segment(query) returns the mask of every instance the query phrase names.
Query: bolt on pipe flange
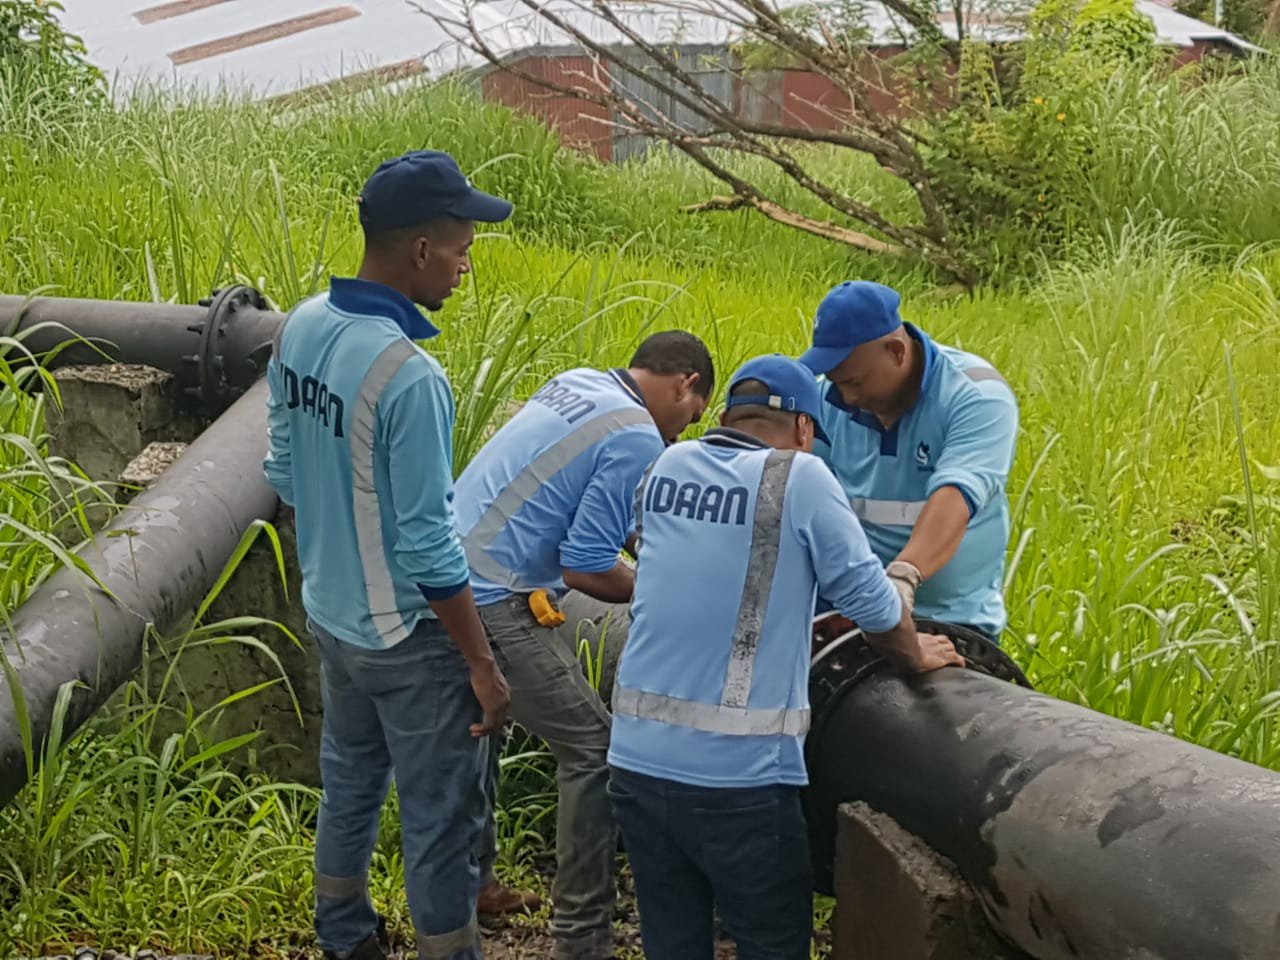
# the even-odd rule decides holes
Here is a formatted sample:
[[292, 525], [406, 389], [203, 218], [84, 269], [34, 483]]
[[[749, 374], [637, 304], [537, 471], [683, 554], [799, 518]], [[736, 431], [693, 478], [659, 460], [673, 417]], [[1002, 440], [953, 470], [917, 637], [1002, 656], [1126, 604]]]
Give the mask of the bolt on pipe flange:
[[201, 336], [196, 353], [182, 358], [197, 367], [197, 383], [185, 389], [186, 394], [196, 400], [207, 415], [216, 416], [242, 394], [264, 370], [271, 347], [271, 340], [261, 340], [262, 330], [255, 325], [249, 328], [237, 321], [249, 310], [261, 313], [270, 312], [270, 306], [262, 292], [244, 285], [235, 285], [214, 291], [213, 297], [200, 300], [200, 305], [209, 307], [208, 316], [203, 322], [188, 326], [188, 330]]

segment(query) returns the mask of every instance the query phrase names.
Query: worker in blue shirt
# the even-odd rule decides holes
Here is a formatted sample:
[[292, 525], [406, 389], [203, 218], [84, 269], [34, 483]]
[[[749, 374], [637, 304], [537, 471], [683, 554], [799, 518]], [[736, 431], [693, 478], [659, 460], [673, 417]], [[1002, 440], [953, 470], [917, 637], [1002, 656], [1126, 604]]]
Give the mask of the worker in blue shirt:
[[815, 448], [841, 482], [871, 544], [910, 609], [918, 616], [969, 627], [997, 642], [1007, 622], [1003, 593], [1004, 561], [1011, 529], [1006, 486], [1014, 458], [1019, 415], [1015, 394], [997, 370], [981, 357], [935, 343], [920, 329], [900, 318], [900, 294], [882, 284], [859, 281], [842, 283], [829, 292], [817, 309], [812, 348], [799, 359], [821, 378], [825, 396], [821, 423], [830, 441]]
[[[543, 385], [479, 452], [458, 479], [455, 510], [471, 568], [476, 601], [500, 664], [512, 687], [512, 718], [547, 742], [558, 766], [557, 870], [552, 889], [553, 960], [600, 960], [614, 956], [616, 830], [606, 794], [610, 715], [599, 692], [589, 684], [572, 649], [553, 634], [565, 616], [576, 621], [575, 595], [610, 604], [628, 604], [634, 585], [634, 569], [620, 557], [634, 536], [634, 492], [644, 472], [667, 444], [703, 415], [714, 381], [713, 363], [704, 342], [686, 331], [664, 331], [649, 336], [638, 347], [626, 368], [568, 370]], [[491, 865], [495, 853], [490, 829], [480, 860]], [[497, 789], [496, 762], [488, 783], [491, 800]], [[606, 640], [612, 642], [625, 623], [609, 627]]]
[[511, 215], [511, 203], [475, 190], [450, 155], [416, 150], [379, 165], [358, 197], [366, 250], [357, 278], [333, 278], [329, 291], [295, 307], [278, 335], [269, 364], [267, 478], [295, 514], [304, 606], [320, 654], [324, 711], [320, 759], [323, 793], [316, 835], [315, 925], [326, 960], [383, 960], [389, 947], [384, 923], [369, 900], [368, 873], [383, 804], [393, 773], [400, 799], [406, 884], [419, 957], [480, 960], [482, 953], [475, 909], [480, 873], [473, 849], [484, 822], [483, 780], [489, 734], [503, 725], [510, 692], [479, 620], [451, 505], [454, 399], [442, 366], [415, 342], [439, 333], [415, 305], [437, 312], [468, 272], [475, 221], [498, 222]]
[[802, 746], [809, 723], [808, 688], [812, 618], [819, 587], [841, 613], [860, 624], [872, 646], [903, 672], [925, 672], [963, 661], [945, 637], [917, 634], [897, 593], [873, 553], [836, 479], [810, 451], [820, 432], [821, 395], [812, 374], [793, 359], [774, 354], [749, 361], [733, 375], [721, 428], [669, 448], [657, 459], [637, 492], [638, 565], [631, 628], [614, 689], [609, 788], [636, 884], [645, 956], [667, 960], [711, 960], [715, 912], [736, 943], [739, 960], [809, 960], [813, 879], [799, 791], [807, 782]]

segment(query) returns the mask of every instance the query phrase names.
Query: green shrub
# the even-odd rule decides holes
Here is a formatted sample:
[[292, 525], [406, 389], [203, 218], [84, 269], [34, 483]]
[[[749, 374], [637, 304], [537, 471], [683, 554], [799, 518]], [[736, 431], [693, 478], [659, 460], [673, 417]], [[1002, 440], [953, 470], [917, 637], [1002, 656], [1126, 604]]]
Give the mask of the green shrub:
[[1025, 269], [1030, 258], [1061, 244], [1083, 217], [1079, 197], [1070, 190], [1090, 167], [1099, 129], [1089, 123], [1081, 105], [1096, 99], [1117, 71], [1148, 71], [1160, 59], [1154, 43], [1154, 24], [1124, 0], [1043, 0], [1028, 19], [1025, 41], [996, 49], [985, 43], [968, 42], [959, 79], [957, 108], [940, 116], [930, 132], [934, 142], [925, 153], [957, 226], [997, 273]]
[[101, 99], [105, 92], [104, 78], [101, 72], [88, 61], [86, 48], [80, 37], [65, 32], [58, 18], [64, 7], [55, 0], [0, 0], [0, 89], [7, 88], [6, 93], [18, 92], [31, 108], [42, 110], [62, 109], [65, 105], [88, 99]]

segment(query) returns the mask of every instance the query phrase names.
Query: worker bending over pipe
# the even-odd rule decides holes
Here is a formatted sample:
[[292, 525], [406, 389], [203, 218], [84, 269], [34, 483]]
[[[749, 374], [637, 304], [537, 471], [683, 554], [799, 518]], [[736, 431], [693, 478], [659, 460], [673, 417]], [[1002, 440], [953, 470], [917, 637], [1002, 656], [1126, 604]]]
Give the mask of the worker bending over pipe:
[[[632, 600], [634, 569], [620, 559], [624, 547], [633, 546], [635, 490], [645, 470], [664, 448], [702, 415], [715, 382], [712, 360], [704, 342], [687, 332], [667, 331], [646, 338], [625, 369], [572, 369], [547, 382], [480, 451], [457, 480], [455, 507], [481, 617], [500, 664], [512, 687], [511, 716], [547, 743], [558, 765], [557, 872], [552, 886], [554, 960], [600, 960], [614, 956], [616, 830], [606, 793], [610, 715], [599, 693], [587, 682], [573, 650], [552, 632], [575, 609], [575, 594], [622, 606]], [[493, 876], [496, 837], [492, 819], [498, 784], [498, 741], [494, 740], [489, 773], [490, 822], [478, 854], [485, 879], [477, 906], [480, 914], [497, 914], [534, 906], [533, 894], [502, 887]], [[615, 607], [609, 632], [611, 638], [626, 630], [626, 607]]]
[[1015, 395], [998, 371], [983, 358], [934, 342], [922, 330], [901, 320], [899, 293], [876, 282], [844, 282], [829, 292], [817, 309], [812, 346], [799, 360], [820, 376], [825, 398], [819, 419], [830, 441], [814, 447], [839, 479], [876, 555], [885, 565], [908, 610], [924, 618], [970, 627], [997, 643], [1007, 621], [1003, 595], [1004, 562], [1011, 529], [1006, 486], [1014, 458], [1019, 413]]
[[916, 634], [906, 607], [871, 549], [840, 485], [811, 449], [822, 435], [820, 389], [811, 372], [791, 358], [774, 355], [753, 359], [733, 375], [721, 428], [665, 450], [652, 465], [637, 493], [638, 566], [631, 626], [614, 690], [609, 792], [635, 877], [644, 950], [654, 960], [709, 960], [713, 951], [713, 914], [718, 913], [742, 960], [809, 960], [813, 879], [800, 791], [807, 781], [802, 743], [809, 724], [808, 680], [814, 595], [819, 587], [839, 612], [860, 624], [872, 646], [903, 672], [916, 673], [964, 663], [947, 638]]

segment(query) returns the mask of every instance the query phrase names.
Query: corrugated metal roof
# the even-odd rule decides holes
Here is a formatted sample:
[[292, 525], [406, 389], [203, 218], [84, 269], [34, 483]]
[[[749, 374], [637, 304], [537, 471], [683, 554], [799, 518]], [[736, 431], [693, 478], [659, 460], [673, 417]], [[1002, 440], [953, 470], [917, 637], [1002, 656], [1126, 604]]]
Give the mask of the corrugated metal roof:
[[[140, 80], [175, 88], [226, 89], [266, 96], [285, 93], [379, 68], [393, 73], [451, 40], [432, 18], [402, 0], [88, 0], [64, 0], [66, 28], [83, 37], [91, 58], [125, 88]], [[446, 5], [438, 0], [418, 0], [428, 13], [446, 14]]]
[[[481, 64], [479, 57], [457, 41], [446, 22], [459, 19], [462, 0], [64, 0], [66, 27], [84, 38], [91, 57], [117, 81], [117, 89], [124, 93], [137, 81], [157, 82], [168, 88], [224, 89], [261, 96], [285, 94], [366, 73], [372, 82], [399, 80], [423, 69], [433, 76]], [[714, 11], [725, 8], [724, 0], [663, 0], [659, 2], [620, 2], [613, 9], [637, 33], [654, 42], [695, 46], [721, 45], [732, 38], [733, 29]], [[496, 0], [474, 6], [474, 16], [494, 48], [505, 55], [574, 46], [571, 38], [517, 0]], [[1218, 41], [1246, 51], [1259, 49], [1228, 32], [1177, 13], [1157, 0], [1135, 0], [1136, 8], [1154, 21], [1160, 43], [1186, 47], [1197, 41]], [[547, 0], [546, 6], [593, 39], [607, 45], [625, 41], [614, 28], [577, 0]], [[874, 43], [900, 43], [906, 32], [884, 7], [869, 2], [866, 12]], [[1014, 40], [1022, 33], [1014, 20], [990, 20], [969, 32], [995, 40]], [[780, 7], [794, 7], [810, 0], [781, 0]], [[954, 22], [943, 20], [943, 30], [954, 37]]]

